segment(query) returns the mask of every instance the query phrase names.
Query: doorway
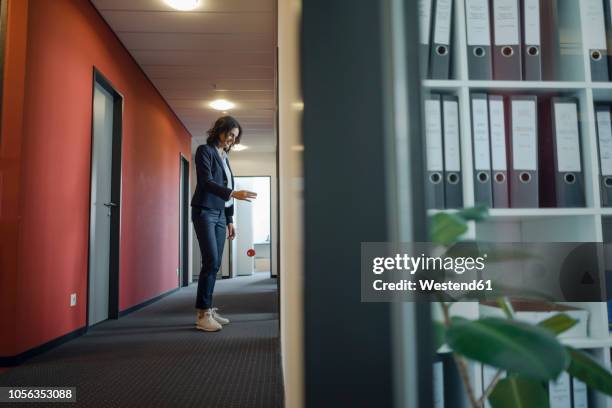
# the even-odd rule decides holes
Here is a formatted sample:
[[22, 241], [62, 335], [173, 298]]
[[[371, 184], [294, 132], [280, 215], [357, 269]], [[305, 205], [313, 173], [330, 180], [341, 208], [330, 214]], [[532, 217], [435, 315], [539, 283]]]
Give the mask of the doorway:
[[92, 326], [105, 320], [118, 318], [119, 312], [119, 252], [121, 184], [121, 150], [123, 98], [100, 72], [94, 68], [93, 89], [91, 166], [90, 213], [89, 260], [87, 314], [87, 326]]
[[252, 275], [256, 273], [267, 273], [272, 277], [271, 251], [272, 247], [271, 208], [271, 176], [235, 176], [236, 190], [247, 190], [257, 192], [257, 198], [251, 202], [235, 200], [235, 215], [234, 220], [237, 231], [234, 249], [231, 258], [231, 264], [232, 276]]
[[178, 276], [179, 282], [179, 287], [189, 286], [189, 221], [189, 179], [189, 162], [184, 156], [180, 155], [179, 160], [180, 172], [179, 212], [179, 272]]

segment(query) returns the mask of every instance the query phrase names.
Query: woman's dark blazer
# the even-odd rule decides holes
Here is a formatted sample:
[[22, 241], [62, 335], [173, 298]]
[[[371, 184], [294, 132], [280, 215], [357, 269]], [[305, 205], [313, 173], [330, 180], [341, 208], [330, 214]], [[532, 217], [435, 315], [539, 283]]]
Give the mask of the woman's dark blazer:
[[[233, 223], [234, 206], [225, 207], [225, 203], [230, 197], [232, 190], [227, 187], [228, 181], [223, 167], [222, 160], [217, 150], [213, 145], [207, 144], [203, 144], [197, 148], [194, 159], [196, 167], [197, 179], [196, 189], [192, 198], [191, 203], [191, 207], [205, 207], [213, 209], [224, 209], [227, 221], [227, 224]], [[233, 172], [229, 169], [232, 176], [232, 187], [234, 184]]]

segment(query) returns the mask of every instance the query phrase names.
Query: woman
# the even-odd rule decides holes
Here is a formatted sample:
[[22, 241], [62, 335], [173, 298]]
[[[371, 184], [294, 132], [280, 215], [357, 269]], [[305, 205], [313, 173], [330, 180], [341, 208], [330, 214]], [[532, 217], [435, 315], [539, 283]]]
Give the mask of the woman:
[[226, 229], [229, 240], [235, 239], [236, 232], [233, 225], [233, 215], [234, 211], [233, 198], [247, 201], [256, 198], [257, 194], [246, 190], [235, 191], [233, 178], [227, 157], [227, 153], [233, 145], [240, 142], [242, 131], [241, 127], [237, 120], [230, 116], [225, 116], [218, 119], [208, 133], [207, 144], [198, 146], [195, 156], [195, 162], [197, 174], [197, 182], [196, 189], [191, 202], [192, 210], [192, 218], [202, 256], [202, 266], [198, 283], [196, 305], [197, 313], [196, 328], [205, 331], [218, 331], [230, 321], [218, 314], [217, 309], [212, 307], [212, 297], [216, 280], [216, 275], [219, 269], [224, 247]]

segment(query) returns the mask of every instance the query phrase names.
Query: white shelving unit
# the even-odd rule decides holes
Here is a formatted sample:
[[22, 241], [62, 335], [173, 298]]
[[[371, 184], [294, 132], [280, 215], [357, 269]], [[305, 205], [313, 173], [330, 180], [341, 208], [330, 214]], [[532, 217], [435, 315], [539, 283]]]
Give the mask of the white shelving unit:
[[[576, 208], [490, 209], [490, 216], [486, 221], [470, 225], [466, 238], [482, 241], [529, 242], [601, 242], [603, 238], [603, 217], [612, 217], [612, 208], [602, 208], [599, 189], [599, 175], [594, 103], [609, 102], [612, 106], [612, 83], [591, 82], [589, 55], [583, 41], [584, 36], [583, 13], [580, 1], [560, 1], [559, 5], [566, 8], [563, 12], [567, 16], [576, 16], [569, 30], [581, 37], [576, 39], [582, 46], [582, 50], [568, 60], [560, 81], [492, 81], [470, 80], [468, 76], [465, 7], [465, 0], [453, 0], [452, 80], [423, 80], [423, 93], [438, 93], [455, 95], [459, 98], [464, 207], [474, 206], [474, 198], [470, 94], [476, 92], [507, 94], [550, 95], [573, 96], [579, 100], [582, 161], [585, 178], [586, 208]], [[610, 351], [612, 339], [608, 329], [607, 304], [603, 302], [573, 303], [573, 305], [590, 311], [587, 338], [563, 339], [563, 343], [587, 351], [605, 367], [611, 370]], [[464, 302], [453, 305], [452, 314], [474, 319], [479, 318], [479, 308], [477, 302]], [[482, 369], [480, 363], [470, 363], [469, 372], [473, 386], [479, 396], [482, 389]], [[612, 408], [612, 399], [589, 390], [589, 407], [600, 408]], [[437, 351], [442, 355], [449, 352], [446, 346]], [[430, 210], [429, 214], [453, 210]], [[465, 397], [464, 406], [470, 406]], [[438, 316], [439, 309], [434, 307]]]

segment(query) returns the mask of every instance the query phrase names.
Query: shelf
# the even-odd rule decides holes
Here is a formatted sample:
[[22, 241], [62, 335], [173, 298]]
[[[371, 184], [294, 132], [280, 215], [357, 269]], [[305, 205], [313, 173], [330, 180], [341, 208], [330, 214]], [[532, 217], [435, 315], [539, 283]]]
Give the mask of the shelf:
[[[560, 338], [561, 343], [568, 346], [578, 349], [586, 349], [605, 348], [612, 347], [612, 335], [611, 337], [601, 338]], [[447, 354], [453, 351], [445, 344], [437, 350], [437, 354]]]
[[508, 218], [512, 219], [527, 218], [544, 218], [557, 217], [580, 216], [589, 216], [597, 214], [598, 209], [590, 208], [512, 208], [504, 209], [498, 208], [500, 209], [492, 209], [488, 212], [491, 218]]
[[455, 91], [465, 85], [463, 81], [455, 80], [434, 80], [428, 79], [422, 81], [422, 84], [425, 89], [429, 89], [437, 91]]
[[[590, 216], [599, 214], [603, 209], [587, 208], [494, 208], [489, 210], [489, 218], [517, 219], [528, 218], [543, 218], [556, 217], [579, 216]], [[428, 209], [428, 215], [431, 216], [440, 212], [456, 213], [457, 209]], [[608, 213], [612, 216], [612, 208], [608, 208]]]
[[[422, 80], [423, 94], [439, 93], [456, 95], [459, 104], [460, 150], [463, 196], [465, 207], [473, 207], [475, 197], [473, 136], [470, 95], [476, 92], [503, 95], [571, 96], [578, 99], [581, 163], [584, 179], [585, 208], [494, 208], [489, 210], [489, 217], [481, 222], [469, 222], [464, 239], [485, 242], [600, 242], [612, 240], [612, 226], [602, 225], [602, 221], [607, 221], [606, 217], [612, 218], [612, 208], [601, 208], [599, 155], [595, 105], [599, 103], [612, 105], [612, 82], [591, 82], [590, 61], [586, 39], [587, 30], [582, 21], [586, 16], [582, 2], [559, 2], [561, 19], [559, 23], [571, 44], [572, 53], [563, 55], [563, 62], [555, 69], [556, 81], [521, 81], [469, 80], [465, 1], [453, 2], [452, 80]], [[572, 338], [560, 338], [561, 343], [589, 352], [605, 368], [611, 367], [612, 335], [608, 334], [608, 311], [606, 302], [586, 302], [576, 306], [589, 311], [588, 331], [594, 337]], [[453, 315], [474, 319], [480, 315], [478, 305], [466, 303], [455, 308]], [[482, 372], [480, 363], [468, 361], [468, 372], [477, 390], [482, 386]], [[612, 408], [612, 400], [592, 394], [589, 399], [589, 406], [595, 408]], [[428, 216], [442, 212], [457, 213], [455, 209], [434, 209], [427, 212]], [[447, 346], [442, 346], [437, 352], [444, 359], [452, 350]]]
[[595, 89], [610, 90], [612, 90], [612, 82], [591, 82], [588, 84], [591, 88]]
[[[531, 219], [562, 217], [600, 216], [608, 217], [612, 215], [612, 207], [584, 208], [493, 208], [489, 209], [489, 219], [521, 220], [526, 218]], [[457, 209], [427, 209], [428, 216], [432, 216], [438, 213], [447, 213], [452, 214], [457, 212]]]
[[490, 80], [492, 81], [468, 80], [466, 85], [471, 89], [480, 89], [493, 90], [497, 89], [502, 90], [545, 90], [552, 91], [575, 90], [580, 90], [584, 89], [588, 86], [585, 82], [565, 81], [498, 81]]
[[422, 81], [423, 88], [437, 90], [456, 90], [462, 88], [468, 88], [472, 90], [501, 90], [510, 91], [514, 90], [535, 91], [566, 91], [583, 90], [591, 87], [595, 89], [612, 90], [612, 83], [590, 83], [579, 81], [511, 81], [489, 80], [435, 80], [427, 79]]
[[562, 338], [560, 339], [563, 344], [576, 348], [580, 349], [603, 348], [612, 347], [612, 337], [608, 337], [606, 338]]

